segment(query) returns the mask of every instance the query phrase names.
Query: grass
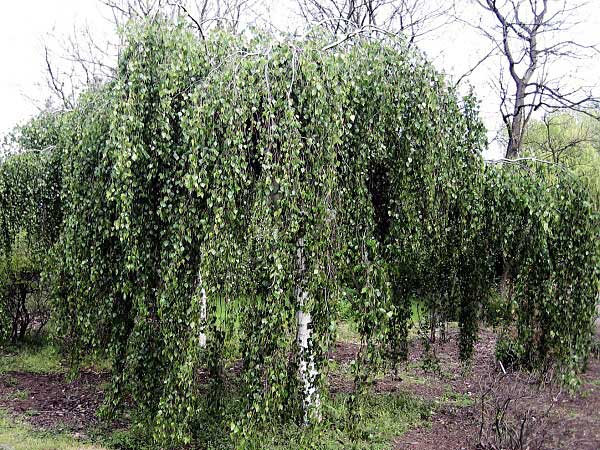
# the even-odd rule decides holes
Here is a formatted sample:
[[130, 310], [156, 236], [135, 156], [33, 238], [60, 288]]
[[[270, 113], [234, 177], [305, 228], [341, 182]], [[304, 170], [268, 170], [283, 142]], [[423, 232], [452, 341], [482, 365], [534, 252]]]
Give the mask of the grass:
[[23, 390], [16, 390], [10, 397], [10, 398], [18, 400], [24, 400], [28, 398], [29, 394], [29, 392], [25, 389]]
[[357, 325], [351, 320], [348, 320], [337, 323], [337, 333], [338, 341], [346, 343], [360, 343], [361, 338], [358, 332]]
[[[382, 450], [391, 449], [394, 439], [408, 430], [427, 421], [435, 405], [410, 395], [400, 393], [372, 394], [364, 395], [358, 404], [359, 419], [351, 427], [350, 418], [349, 394], [337, 394], [323, 399], [323, 421], [315, 427], [304, 427], [290, 423], [275, 425], [257, 434], [257, 448], [264, 450], [317, 450]], [[22, 450], [102, 450], [107, 449], [130, 450], [157, 450], [148, 434], [149, 430], [131, 429], [112, 431], [102, 428], [87, 431], [90, 441], [80, 441], [60, 430], [46, 431], [37, 430], [25, 423], [14, 419], [0, 409], [0, 449]], [[62, 365], [59, 350], [44, 340], [0, 349], [0, 375], [10, 372], [49, 373], [69, 373], [68, 365]], [[230, 436], [230, 424], [238, 417], [241, 404], [241, 395], [234, 387], [223, 398], [222, 421], [208, 415], [193, 427], [202, 431], [198, 437], [202, 439], [192, 448], [206, 450], [228, 450], [232, 448]], [[342, 342], [356, 342], [360, 340], [355, 323], [351, 319], [340, 322], [338, 332]], [[26, 398], [29, 392], [15, 389], [14, 398]], [[83, 361], [84, 366], [92, 365], [96, 367], [104, 361]], [[11, 378], [10, 374], [4, 376], [5, 382], [10, 384]], [[35, 415], [41, 412], [30, 410], [27, 414]], [[338, 367], [339, 371], [350, 370], [346, 367]]]
[[0, 349], [0, 374], [10, 372], [51, 373], [64, 372], [65, 370], [60, 361], [60, 355], [56, 347], [49, 345], [43, 345], [25, 344], [17, 347], [9, 347]]
[[474, 397], [467, 394], [454, 392], [455, 391], [447, 391], [443, 396], [440, 401], [447, 405], [451, 405], [462, 408], [471, 406], [475, 404], [475, 400]]
[[0, 449], [7, 450], [105, 450], [105, 448], [85, 443], [66, 434], [35, 430], [26, 424], [18, 422], [10, 418], [5, 411], [0, 410]]
[[431, 414], [431, 406], [427, 403], [408, 395], [394, 394], [372, 394], [365, 397], [360, 403], [359, 408], [361, 419], [354, 428], [349, 426], [347, 419], [351, 414], [349, 410], [347, 395], [338, 395], [328, 400], [324, 406], [324, 422], [318, 427], [311, 430], [296, 426], [286, 426], [267, 437], [263, 441], [264, 448], [270, 450], [281, 450], [285, 449], [296, 450], [310, 449], [337, 450], [351, 449], [356, 450], [383, 450], [391, 448], [393, 439], [428, 419]]
[[[257, 432], [256, 448], [262, 450], [388, 450], [392, 448], [394, 439], [407, 431], [428, 421], [433, 411], [433, 403], [423, 401], [410, 395], [396, 393], [392, 394], [368, 394], [359, 403], [360, 419], [354, 427], [350, 427], [349, 394], [336, 395], [323, 401], [323, 422], [312, 429], [294, 424], [274, 425], [268, 429]], [[229, 417], [225, 417], [221, 425], [205, 423], [197, 427], [204, 432], [204, 440], [191, 448], [207, 450], [231, 450], [232, 445], [229, 435]], [[123, 450], [157, 450], [149, 444], [149, 436], [144, 436], [141, 431], [123, 430], [114, 433], [100, 441], [108, 447]], [[240, 405], [237, 400], [230, 398], [224, 408], [230, 413]]]
[[[262, 450], [306, 450], [310, 449], [337, 450], [381, 450], [390, 449], [395, 438], [409, 429], [421, 424], [430, 417], [433, 405], [406, 394], [390, 393], [386, 394], [368, 394], [358, 403], [361, 420], [352, 428], [347, 418], [351, 416], [348, 404], [349, 394], [333, 395], [323, 400], [323, 422], [312, 429], [291, 424], [277, 425], [261, 434], [258, 447]], [[122, 430], [115, 432], [104, 430], [90, 430], [93, 441], [101, 444], [96, 446], [76, 439], [62, 431], [40, 431], [10, 417], [0, 409], [0, 449], [22, 450], [98, 450], [107, 449], [130, 450], [157, 450], [149, 436], [138, 430]], [[0, 374], [12, 371], [38, 373], [62, 372], [67, 373], [68, 369], [62, 365], [58, 351], [50, 345], [24, 345], [3, 350], [0, 359]], [[241, 399], [237, 392], [228, 392], [224, 399], [224, 416], [222, 421], [215, 421], [213, 417], [208, 417], [197, 428], [203, 431], [203, 441], [193, 448], [208, 450], [228, 450], [233, 447], [229, 435], [231, 421], [238, 417]], [[24, 390], [16, 390], [12, 395], [16, 398], [25, 398], [29, 393]], [[352, 325], [347, 327], [346, 336], [352, 339]], [[4, 376], [6, 383], [10, 384], [12, 378], [10, 374]], [[35, 415], [41, 413], [32, 409], [25, 415]]]
[[[360, 343], [361, 337], [358, 331], [358, 326], [353, 315], [351, 306], [349, 302], [342, 302], [340, 315], [341, 319], [337, 324], [337, 337], [339, 341], [349, 343]], [[427, 314], [427, 307], [424, 301], [414, 297], [411, 301], [411, 325], [410, 333], [415, 334], [414, 330], [418, 328], [422, 320]]]
[[[29, 339], [17, 345], [12, 345], [0, 346], [0, 374], [11, 372], [24, 372], [40, 374], [59, 373], [66, 373], [70, 370], [63, 362], [58, 347], [53, 345], [45, 336], [34, 340]], [[82, 369], [91, 368], [97, 371], [110, 370], [110, 364], [108, 360], [97, 357], [96, 355], [90, 354], [82, 359], [78, 364], [78, 368]]]

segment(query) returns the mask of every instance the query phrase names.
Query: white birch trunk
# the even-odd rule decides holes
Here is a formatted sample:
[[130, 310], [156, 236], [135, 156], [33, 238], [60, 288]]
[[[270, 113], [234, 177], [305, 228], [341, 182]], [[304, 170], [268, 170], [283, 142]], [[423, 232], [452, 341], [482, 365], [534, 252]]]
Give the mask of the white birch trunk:
[[[311, 419], [321, 421], [320, 398], [316, 385], [318, 374], [315, 366], [314, 357], [311, 344], [312, 336], [312, 330], [310, 326], [312, 320], [310, 312], [305, 312], [305, 306], [308, 296], [307, 292], [298, 287], [296, 292], [299, 309], [297, 312], [297, 344], [300, 350], [299, 373], [301, 383], [303, 391], [303, 400], [304, 420], [305, 424], [310, 423]], [[304, 244], [303, 239], [300, 239], [298, 245], [298, 268], [301, 274], [305, 272], [304, 249], [303, 251]]]
[[207, 300], [205, 288], [201, 288], [201, 295], [200, 302], [201, 300], [200, 317], [200, 327], [199, 340], [199, 344], [201, 348], [206, 348], [207, 338], [205, 331], [207, 315]]

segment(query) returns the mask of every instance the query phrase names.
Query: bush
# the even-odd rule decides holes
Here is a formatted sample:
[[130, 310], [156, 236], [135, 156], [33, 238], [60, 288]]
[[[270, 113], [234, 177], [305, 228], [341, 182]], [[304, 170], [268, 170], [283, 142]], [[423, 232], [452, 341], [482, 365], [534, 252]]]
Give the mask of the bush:
[[0, 310], [4, 313], [0, 316], [3, 323], [4, 336], [0, 336], [12, 343], [23, 340], [27, 332], [36, 327], [38, 335], [49, 319], [50, 309], [46, 292], [41, 289], [40, 274], [40, 265], [35, 263], [35, 259], [28, 244], [26, 234], [22, 232], [17, 238], [16, 244], [12, 247], [9, 254], [0, 254]]
[[[40, 150], [24, 150], [22, 145], [42, 145], [44, 140], [33, 132], [40, 127], [46, 127], [53, 116], [47, 116], [40, 122], [34, 119], [30, 125], [23, 128], [20, 135], [22, 142], [14, 141], [16, 153], [0, 160], [0, 322], [2, 326], [0, 330], [0, 343], [7, 338], [14, 342], [23, 338], [32, 325], [39, 333], [49, 318], [49, 306], [48, 291], [41, 280], [43, 271], [49, 269], [48, 258], [52, 247], [58, 236], [62, 219], [62, 213], [60, 197], [61, 181], [61, 164], [60, 153], [51, 147]], [[46, 136], [43, 129], [41, 135]]]
[[502, 335], [497, 342], [495, 352], [496, 359], [501, 363], [505, 370], [514, 370], [524, 365], [525, 350], [522, 344], [518, 342], [515, 338], [506, 335]]
[[600, 249], [598, 216], [594, 213], [588, 190], [572, 172], [559, 167], [533, 161], [488, 167], [486, 202], [491, 261], [494, 267], [503, 267], [512, 283], [512, 302], [514, 306], [514, 321], [510, 323], [517, 344], [501, 343], [500, 352], [509, 362], [519, 357], [532, 366], [538, 368], [557, 366], [566, 373], [576, 373], [584, 369], [590, 350], [595, 302], [599, 284], [600, 269], [598, 264]]
[[509, 324], [514, 317], [515, 306], [512, 298], [508, 298], [495, 290], [492, 290], [488, 299], [484, 304], [483, 307], [482, 319], [489, 325], [496, 327]]

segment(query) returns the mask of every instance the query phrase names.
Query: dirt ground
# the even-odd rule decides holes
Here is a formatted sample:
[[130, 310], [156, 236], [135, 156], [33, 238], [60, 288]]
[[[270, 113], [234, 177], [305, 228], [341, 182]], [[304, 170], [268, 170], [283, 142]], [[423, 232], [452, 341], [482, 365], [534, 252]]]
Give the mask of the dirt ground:
[[[432, 402], [434, 412], [429, 425], [411, 430], [393, 441], [393, 449], [428, 450], [446, 450], [508, 448], [498, 438], [492, 426], [499, 410], [493, 408], [509, 402], [499, 428], [504, 430], [505, 437], [515, 430], [530, 449], [600, 450], [600, 359], [591, 359], [588, 370], [581, 378], [581, 385], [570, 393], [553, 385], [540, 388], [538, 383], [522, 373], [503, 373], [494, 358], [495, 334], [489, 331], [481, 332], [470, 370], [464, 371], [458, 362], [457, 335], [451, 333], [448, 341], [436, 344], [435, 353], [438, 363], [434, 372], [422, 369], [422, 349], [416, 344], [412, 350], [405, 368], [396, 376], [385, 376], [375, 383], [375, 392], [408, 392]], [[77, 379], [70, 381], [62, 374], [39, 374], [12, 372], [0, 375], [0, 408], [8, 410], [39, 428], [69, 430], [76, 434], [83, 434], [100, 424], [96, 413], [102, 402], [108, 374], [87, 371], [81, 373]], [[344, 369], [356, 355], [359, 345], [346, 343], [337, 345], [330, 357], [337, 362], [338, 368], [329, 378], [330, 389], [333, 393], [352, 390], [352, 381]], [[482, 416], [485, 420], [485, 427], [481, 427]]]
[[[418, 345], [413, 346], [405, 369], [399, 373], [399, 379], [389, 376], [376, 381], [375, 392], [409, 392], [421, 398], [432, 401], [436, 406], [431, 422], [426, 426], [411, 430], [395, 440], [393, 450], [478, 450], [516, 448], [535, 450], [600, 450], [600, 359], [590, 359], [588, 370], [581, 377], [581, 385], [569, 391], [553, 383], [541, 386], [538, 378], [519, 372], [503, 372], [494, 355], [496, 336], [492, 331], [482, 331], [475, 349], [472, 364], [467, 371], [459, 363], [457, 333], [452, 331], [447, 342], [438, 342], [433, 348], [438, 364], [435, 370], [423, 371], [423, 349]], [[349, 364], [359, 350], [356, 344], [338, 344], [331, 357], [341, 365]], [[346, 377], [334, 375], [329, 378], [332, 392], [346, 392], [352, 390], [352, 382]], [[497, 428], [504, 432], [498, 434], [493, 430], [497, 413], [505, 415]], [[509, 445], [522, 442], [522, 447]], [[496, 408], [506, 403], [506, 408]]]
[[[430, 426], [411, 430], [395, 441], [393, 449], [428, 450], [451, 450], [520, 448], [534, 450], [600, 450], [600, 360], [596, 358], [590, 359], [588, 369], [581, 377], [581, 385], [568, 391], [555, 383], [540, 386], [538, 378], [518, 372], [504, 374], [494, 357], [495, 337], [492, 332], [483, 332], [475, 350], [472, 368], [464, 374], [458, 364], [456, 336], [436, 349], [441, 368], [441, 375], [421, 374], [426, 377], [429, 392], [447, 392], [434, 398], [437, 402], [448, 398], [447, 389], [449, 385], [455, 394], [462, 394], [462, 399], [473, 399], [463, 404], [442, 403], [433, 416]], [[498, 414], [505, 414], [498, 427], [503, 432], [501, 440], [493, 427]], [[523, 447], [508, 445], [523, 442]], [[413, 390], [410, 385], [405, 389]], [[418, 358], [418, 353], [411, 358]], [[498, 407], [507, 404], [506, 408]]]
[[20, 372], [11, 372], [0, 376], [0, 407], [7, 409], [16, 414], [24, 417], [26, 421], [37, 427], [52, 429], [62, 428], [74, 431], [82, 431], [98, 425], [99, 420], [96, 413], [104, 398], [103, 389], [104, 382], [108, 380], [108, 374], [89, 372], [81, 372], [76, 380], [68, 381], [64, 374], [44, 374]]

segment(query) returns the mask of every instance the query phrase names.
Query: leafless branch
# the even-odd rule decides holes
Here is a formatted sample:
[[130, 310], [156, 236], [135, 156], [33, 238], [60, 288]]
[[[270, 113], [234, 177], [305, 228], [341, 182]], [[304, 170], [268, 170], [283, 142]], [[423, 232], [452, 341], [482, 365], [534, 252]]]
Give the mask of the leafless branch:
[[590, 91], [582, 95], [581, 88], [565, 92], [561, 87], [561, 80], [557, 77], [551, 78], [550, 73], [554, 71], [556, 61], [568, 59], [585, 59], [598, 54], [599, 50], [597, 44], [587, 44], [563, 37], [578, 23], [573, 20], [574, 14], [579, 13], [584, 4], [582, 1], [562, 0], [473, 0], [492, 21], [493, 25], [481, 22], [472, 26], [491, 42], [494, 49], [498, 49], [504, 60], [504, 68], [510, 76], [508, 79], [499, 78], [498, 89], [500, 97], [500, 109], [508, 136], [506, 156], [512, 158], [519, 154], [521, 150], [525, 131], [535, 111], [541, 108], [548, 111], [563, 110], [588, 111], [590, 105], [599, 101]]
[[44, 49], [46, 66], [48, 78], [48, 85], [51, 90], [61, 101], [65, 109], [72, 109], [73, 106], [71, 96], [65, 92], [65, 86], [64, 82], [60, 81], [57, 76], [56, 72], [52, 65], [49, 54], [49, 50], [47, 46]]
[[407, 37], [408, 43], [412, 43], [448, 24], [452, 17], [447, 13], [454, 8], [454, 1], [426, 0], [297, 0], [302, 17], [309, 23], [317, 23], [334, 34], [348, 35], [356, 30], [368, 27], [376, 27], [395, 34], [403, 34]]
[[49, 36], [44, 45], [47, 83], [53, 98], [59, 102], [62, 108], [72, 108], [79, 94], [91, 86], [105, 82], [115, 76], [119, 50], [122, 44], [119, 39], [117, 30], [131, 19], [148, 19], [153, 20], [160, 17], [186, 21], [195, 28], [203, 39], [208, 28], [223, 27], [233, 32], [238, 31], [244, 14], [259, 4], [260, 0], [98, 0], [109, 14], [108, 20], [113, 24], [113, 34], [99, 38], [86, 25], [75, 27], [70, 35], [65, 37]]

